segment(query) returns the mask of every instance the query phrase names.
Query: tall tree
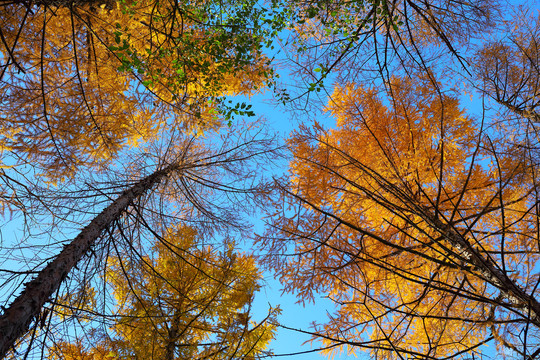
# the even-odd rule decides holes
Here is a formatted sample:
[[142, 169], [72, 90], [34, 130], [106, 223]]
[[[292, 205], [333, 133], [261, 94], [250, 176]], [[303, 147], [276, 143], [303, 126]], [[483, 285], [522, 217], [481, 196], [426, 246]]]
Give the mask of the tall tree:
[[182, 171], [182, 164], [176, 163], [159, 170], [149, 176], [142, 179], [133, 186], [127, 190], [106, 208], [67, 245], [58, 256], [43, 269], [33, 280], [26, 284], [24, 290], [3, 313], [0, 319], [0, 332], [2, 336], [0, 342], [0, 357], [4, 357], [9, 350], [13, 347], [16, 340], [27, 332], [32, 321], [37, 320], [43, 306], [53, 295], [70, 272], [84, 256], [89, 252], [103, 232], [126, 210], [128, 206], [154, 187], [173, 172]]
[[277, 271], [286, 290], [297, 293], [303, 301], [313, 300], [315, 292], [326, 294], [336, 303], [337, 311], [314, 329], [314, 337], [330, 345], [346, 345], [350, 350], [369, 349], [375, 358], [462, 358], [481, 355], [483, 344], [493, 341], [501, 351], [506, 348], [524, 358], [536, 358], [540, 352], [540, 309], [537, 267], [539, 248], [537, 163], [519, 143], [506, 141], [512, 134], [501, 134], [485, 128], [463, 112], [455, 95], [439, 93], [440, 84], [433, 84], [426, 75], [416, 80], [391, 79], [387, 98], [381, 98], [374, 89], [352, 84], [337, 87], [327, 108], [337, 121], [336, 130], [326, 130], [318, 124], [303, 126], [288, 140], [294, 155], [289, 179], [278, 183], [282, 198], [273, 198], [278, 210], [274, 210], [271, 225], [259, 242], [268, 252], [266, 263]]
[[[149, 247], [136, 233], [146, 231], [152, 234], [163, 232], [173, 223], [180, 220], [196, 225], [208, 234], [223, 229], [242, 228], [241, 215], [242, 204], [235, 204], [232, 211], [233, 198], [249, 195], [251, 189], [240, 187], [243, 182], [255, 181], [255, 174], [251, 173], [248, 165], [269, 151], [272, 141], [239, 136], [233, 144], [230, 134], [220, 141], [220, 146], [209, 150], [201, 143], [194, 145], [195, 139], [181, 141], [183, 136], [164, 140], [168, 146], [161, 154], [157, 154], [153, 165], [148, 157], [135, 159], [132, 170], [122, 176], [133, 177], [131, 181], [125, 180], [116, 184], [107, 184], [105, 188], [95, 190], [99, 195], [85, 195], [98, 204], [116, 194], [117, 198], [104, 209], [85, 227], [75, 239], [67, 242], [60, 253], [43, 269], [38, 271], [36, 277], [24, 286], [24, 290], [4, 311], [0, 319], [2, 357], [14, 346], [18, 338], [25, 334], [31, 325], [34, 334], [42, 323], [40, 314], [45, 303], [55, 302], [58, 293], [63, 294], [65, 288], [61, 288], [68, 275], [77, 277], [77, 266], [81, 266], [83, 277], [87, 280], [92, 268], [103, 269], [110, 254], [110, 247], [116, 247], [123, 242], [130, 248], [132, 258], [144, 253]], [[157, 168], [149, 175], [141, 179], [138, 171], [149, 172], [152, 167]], [[131, 258], [124, 258], [120, 261], [129, 262]], [[76, 285], [86, 286], [85, 280]], [[49, 306], [47, 311], [54, 310], [54, 306]], [[65, 208], [65, 198], [61, 205]], [[203, 141], [208, 145], [208, 140]]]
[[[196, 136], [221, 127], [231, 114], [252, 114], [244, 105], [231, 109], [223, 101], [225, 95], [254, 93], [272, 74], [261, 51], [267, 32], [260, 17], [264, 11], [252, 2], [169, 2], [157, 1], [135, 2], [26, 2], [0, 2], [0, 49], [3, 65], [0, 69], [0, 148], [2, 159], [0, 176], [5, 184], [0, 190], [2, 204], [14, 205], [26, 211], [34, 210], [23, 201], [22, 192], [51, 212], [56, 220], [71, 199], [65, 193], [57, 196], [65, 201], [55, 208], [38, 196], [35, 188], [14, 175], [29, 168], [48, 184], [63, 184], [71, 190], [73, 184], [62, 180], [86, 178], [77, 172], [90, 167], [100, 176], [114, 168], [122, 150], [145, 146], [161, 139], [170, 145], [179, 140], [173, 134], [184, 133]], [[136, 222], [127, 224], [136, 228], [143, 223], [158, 224], [147, 217], [173, 218], [179, 213], [165, 213], [157, 206], [144, 217], [140, 214], [147, 205], [145, 194], [154, 195], [159, 183], [169, 190], [159, 194], [160, 200], [177, 201], [176, 195], [181, 194], [182, 214], [201, 215], [199, 221], [211, 228], [239, 225], [226, 204], [214, 204], [195, 192], [202, 183], [214, 192], [225, 190], [242, 193], [235, 185], [224, 185], [224, 178], [208, 180], [214, 170], [198, 173], [201, 168], [221, 167], [233, 175], [246, 176], [240, 163], [252, 157], [250, 150], [239, 156], [237, 150], [246, 148], [243, 143], [225, 151], [227, 161], [211, 155], [193, 160], [195, 153], [179, 158], [192, 166], [188, 171], [166, 150], [160, 154], [170, 159], [154, 161], [156, 171], [144, 178], [135, 176], [111, 189], [126, 190], [104, 210], [42, 270], [36, 270], [37, 277], [25, 285], [23, 293], [5, 310], [1, 318], [2, 344], [0, 354], [4, 355], [34, 322], [33, 332], [37, 330], [43, 305], [53, 300], [70, 272], [83, 260], [95, 257], [94, 247], [101, 247], [107, 232], [121, 224], [126, 214], [135, 213]], [[93, 194], [91, 207], [99, 207], [104, 194]], [[142, 162], [130, 166], [144, 169], [149, 157], [141, 156]], [[185, 175], [194, 169], [197, 174]]]

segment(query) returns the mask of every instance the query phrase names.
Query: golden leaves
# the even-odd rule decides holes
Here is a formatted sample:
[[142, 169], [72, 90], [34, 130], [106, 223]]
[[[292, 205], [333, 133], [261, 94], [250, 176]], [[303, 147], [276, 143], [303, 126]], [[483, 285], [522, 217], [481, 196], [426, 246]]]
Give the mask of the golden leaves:
[[[110, 336], [104, 337], [97, 347], [90, 347], [80, 352], [79, 357], [104, 351], [117, 357], [123, 354], [140, 359], [176, 359], [199, 358], [209, 356], [220, 359], [226, 359], [235, 356], [253, 359], [258, 357], [273, 337], [275, 316], [279, 313], [279, 309], [271, 309], [267, 318], [260, 322], [252, 321], [250, 312], [254, 294], [259, 289], [260, 273], [253, 258], [237, 252], [233, 243], [227, 244], [220, 250], [214, 245], [200, 244], [201, 239], [196, 230], [188, 226], [173, 228], [153, 245], [153, 253], [138, 260], [122, 257], [110, 262], [107, 275], [116, 298], [118, 320], [111, 328]], [[66, 348], [69, 355], [72, 348], [77, 349], [77, 344], [65, 344], [58, 350], [61, 354]]]
[[3, 34], [9, 46], [13, 46], [18, 66], [8, 67], [0, 84], [0, 101], [9, 105], [0, 122], [3, 137], [0, 141], [1, 147], [11, 149], [24, 159], [42, 165], [48, 175], [60, 178], [72, 176], [78, 167], [101, 167], [116, 157], [117, 153], [128, 146], [134, 147], [156, 138], [158, 133], [174, 128], [199, 133], [222, 126], [217, 107], [206, 99], [233, 94], [249, 94], [264, 81], [263, 70], [268, 66], [263, 58], [256, 57], [249, 63], [232, 68], [225, 60], [230, 61], [226, 56], [218, 51], [221, 43], [227, 41], [234, 45], [234, 33], [226, 34], [219, 28], [204, 28], [204, 22], [197, 21], [196, 11], [189, 12], [191, 4], [181, 4], [187, 8], [178, 8], [178, 3], [147, 0], [136, 2], [112, 2], [96, 8], [91, 4], [56, 8], [36, 7], [36, 11], [28, 14], [16, 6], [7, 6], [0, 20]]
[[[336, 118], [337, 128], [327, 130], [315, 122], [311, 127], [304, 125], [288, 140], [294, 156], [291, 166], [291, 181], [284, 188], [290, 210], [273, 218], [272, 229], [265, 236], [265, 245], [272, 251], [267, 263], [277, 270], [286, 289], [295, 292], [304, 300], [311, 300], [314, 292], [328, 294], [340, 307], [316, 332], [327, 335], [326, 344], [365, 344], [382, 358], [391, 358], [396, 351], [440, 357], [473, 348], [484, 339], [494, 318], [492, 300], [498, 293], [497, 284], [480, 262], [496, 261], [499, 266], [515, 269], [514, 281], [522, 284], [531, 274], [531, 262], [513, 251], [522, 252], [535, 247], [534, 213], [529, 210], [532, 200], [526, 186], [531, 182], [530, 167], [516, 160], [516, 147], [505, 143], [504, 138], [480, 132], [473, 120], [464, 113], [453, 93], [445, 93], [426, 76], [415, 80], [394, 78], [387, 85], [386, 99], [378, 91], [351, 84], [336, 87], [326, 110]], [[511, 314], [499, 313], [497, 321], [505, 322]], [[281, 253], [288, 253], [287, 261], [278, 260]], [[495, 166], [490, 168], [486, 159], [492, 159]]]
[[518, 7], [514, 18], [506, 23], [506, 31], [503, 38], [486, 42], [473, 58], [475, 65], [472, 69], [482, 84], [480, 91], [486, 94], [500, 104], [506, 107], [509, 111], [526, 119], [530, 122], [540, 122], [540, 116], [536, 108], [539, 103], [539, 75], [540, 45], [539, 41], [540, 33], [540, 18], [537, 14], [533, 15]]

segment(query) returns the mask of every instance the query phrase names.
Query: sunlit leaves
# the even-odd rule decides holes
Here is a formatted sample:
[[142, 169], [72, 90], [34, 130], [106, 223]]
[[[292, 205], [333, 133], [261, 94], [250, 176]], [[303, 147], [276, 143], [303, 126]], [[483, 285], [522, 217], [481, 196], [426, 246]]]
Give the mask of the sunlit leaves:
[[[228, 3], [199, 2], [193, 3], [144, 1], [127, 1], [111, 2], [99, 7], [82, 3], [77, 6], [35, 6], [29, 14], [26, 8], [16, 4], [4, 5], [0, 24], [6, 43], [2, 50], [8, 62], [2, 71], [1, 101], [7, 108], [0, 125], [4, 130], [3, 148], [15, 150], [21, 159], [35, 162], [44, 168], [44, 172], [57, 178], [70, 177], [80, 166], [105, 166], [127, 145], [134, 146], [153, 138], [163, 129], [179, 128], [185, 131], [199, 133], [222, 126], [234, 115], [254, 115], [243, 109], [230, 109], [223, 100], [225, 96], [241, 94], [248, 95], [266, 86], [273, 76], [268, 61], [262, 54], [264, 43], [271, 40], [267, 31], [275, 32], [274, 15], [248, 0]], [[8, 59], [12, 46], [16, 63]], [[225, 114], [225, 122], [219, 119]]]
[[352, 349], [368, 348], [379, 358], [394, 358], [396, 353], [439, 358], [469, 352], [488, 338], [493, 324], [497, 324], [499, 337], [506, 331], [515, 332], [515, 328], [503, 330], [510, 319], [527, 319], [527, 312], [506, 311], [503, 300], [508, 292], [493, 276], [499, 272], [486, 265], [512, 269], [512, 281], [532, 291], [529, 279], [538, 256], [517, 254], [537, 248], [535, 214], [530, 207], [534, 200], [527, 189], [534, 177], [531, 164], [516, 156], [519, 148], [500, 137], [485, 133], [460, 108], [457, 98], [451, 93], [440, 93], [440, 85], [418, 75], [416, 80], [391, 78], [385, 98], [374, 88], [367, 88], [354, 84], [337, 86], [326, 109], [336, 120], [336, 129], [327, 129], [316, 123], [302, 126], [289, 140], [293, 155], [290, 180], [279, 184], [284, 196], [275, 200], [280, 211], [274, 213], [271, 227], [259, 240], [269, 252], [267, 263], [279, 273], [283, 286], [305, 301], [314, 300], [314, 294], [326, 294], [339, 305], [338, 310], [315, 330], [327, 345], [341, 344]]
[[212, 357], [218, 359], [240, 358], [255, 359], [262, 355], [273, 335], [275, 317], [280, 309], [271, 309], [267, 317], [259, 322], [251, 320], [251, 306], [255, 292], [259, 289], [260, 274], [252, 257], [238, 253], [233, 243], [226, 243], [221, 250], [214, 245], [205, 244], [194, 229], [186, 226], [173, 229], [155, 244], [152, 255], [138, 260], [122, 258], [111, 263], [107, 277], [111, 283], [117, 303], [117, 320], [110, 330], [109, 337], [93, 331], [94, 343], [63, 344], [51, 350], [51, 356], [65, 356], [80, 360], [91, 354], [107, 354], [116, 358], [147, 359], [180, 359]]
[[540, 85], [540, 42], [540, 20], [537, 15], [532, 17], [524, 11], [518, 10], [519, 16], [507, 24], [508, 30], [505, 34], [506, 38], [487, 42], [474, 56], [475, 65], [473, 69], [482, 84], [479, 89], [512, 112], [533, 122], [540, 122], [540, 116], [537, 108], [540, 103], [539, 95]]
[[[451, 63], [456, 60], [461, 66], [465, 66], [460, 55], [460, 46], [468, 44], [473, 37], [492, 26], [499, 7], [495, 1], [451, 2], [446, 0], [406, 1], [281, 1], [283, 7], [291, 9], [290, 35], [285, 46], [290, 51], [289, 58], [292, 71], [306, 85], [300, 89], [297, 99], [301, 98], [303, 94], [322, 91], [325, 77], [331, 76], [342, 81], [359, 81], [381, 76], [387, 81], [398, 72], [410, 74], [412, 68], [426, 70], [439, 65], [435, 60], [444, 58]], [[313, 69], [322, 69], [320, 73]]]

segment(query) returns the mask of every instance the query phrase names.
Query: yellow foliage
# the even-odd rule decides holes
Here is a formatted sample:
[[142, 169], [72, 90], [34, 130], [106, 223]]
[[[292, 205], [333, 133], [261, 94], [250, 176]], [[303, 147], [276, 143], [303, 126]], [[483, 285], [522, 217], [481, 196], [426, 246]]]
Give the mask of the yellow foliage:
[[[156, 137], [164, 129], [178, 129], [200, 133], [223, 125], [215, 114], [215, 107], [206, 99], [227, 95], [252, 93], [264, 80], [263, 72], [267, 66], [263, 58], [254, 60], [250, 65], [225, 68], [219, 65], [219, 58], [227, 54], [211, 54], [206, 49], [214, 41], [219, 44], [221, 28], [205, 29], [197, 19], [186, 15], [195, 4], [183, 4], [187, 9], [177, 9], [179, 3], [166, 1], [145, 0], [136, 2], [111, 1], [97, 8], [91, 3], [68, 7], [39, 7], [27, 14], [25, 6], [3, 6], [0, 27], [7, 44], [14, 46], [16, 63], [8, 67], [0, 84], [0, 103], [8, 105], [0, 118], [0, 148], [14, 151], [22, 158], [43, 166], [46, 173], [60, 179], [72, 175], [79, 166], [106, 166], [124, 146], [135, 146]], [[0, 47], [3, 60], [9, 57], [5, 47]]]
[[208, 357], [218, 359], [242, 358], [254, 359], [263, 354], [275, 331], [274, 320], [280, 309], [271, 309], [267, 318], [258, 323], [250, 319], [250, 310], [254, 294], [260, 287], [261, 275], [252, 257], [237, 252], [233, 244], [227, 244], [221, 252], [214, 246], [198, 244], [200, 238], [195, 229], [187, 226], [181, 226], [171, 230], [155, 243], [152, 255], [144, 257], [138, 261], [123, 259], [117, 259], [109, 264], [107, 276], [116, 297], [118, 321], [110, 328], [110, 336], [96, 338], [95, 344], [87, 344], [84, 351], [78, 350], [77, 357], [71, 355], [72, 349], [79, 349], [75, 344], [64, 344], [51, 353], [67, 354], [66, 360], [82, 360], [91, 354], [103, 353], [114, 354], [114, 358], [139, 359], [195, 359]]

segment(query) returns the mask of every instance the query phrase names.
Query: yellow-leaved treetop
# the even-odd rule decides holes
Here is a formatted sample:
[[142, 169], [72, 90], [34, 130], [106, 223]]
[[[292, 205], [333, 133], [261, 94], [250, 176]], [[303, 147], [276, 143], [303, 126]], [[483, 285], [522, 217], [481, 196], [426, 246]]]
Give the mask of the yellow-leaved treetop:
[[327, 130], [318, 124], [304, 125], [288, 141], [295, 157], [290, 164], [290, 178], [279, 184], [283, 194], [273, 203], [280, 210], [271, 214], [272, 226], [258, 241], [268, 252], [266, 263], [278, 272], [286, 291], [297, 293], [303, 301], [313, 300], [316, 293], [327, 294], [338, 308], [326, 322], [316, 326], [315, 332], [326, 345], [343, 345], [351, 351], [369, 349], [376, 358], [438, 358], [479, 356], [484, 343], [495, 341], [498, 349], [506, 348], [519, 354], [532, 354], [539, 347], [540, 307], [537, 298], [539, 280], [536, 270], [539, 246], [535, 185], [537, 170], [521, 147], [510, 141], [511, 133], [500, 134], [466, 115], [453, 93], [445, 93], [426, 76], [417, 76], [416, 81], [393, 78], [387, 85], [386, 98], [374, 89], [351, 84], [336, 87], [326, 109], [337, 122], [335, 129]]
[[262, 41], [257, 30], [247, 29], [255, 16], [245, 4], [183, 3], [172, 1], [143, 0], [139, 1], [68, 2], [46, 1], [31, 3], [17, 1], [0, 5], [0, 32], [2, 36], [0, 79], [0, 146], [5, 155], [14, 154], [8, 165], [30, 161], [55, 180], [71, 175], [80, 165], [95, 166], [107, 164], [123, 146], [134, 146], [155, 136], [166, 129], [178, 128], [197, 133], [222, 125], [218, 112], [225, 113], [221, 96], [239, 94], [250, 94], [263, 85], [269, 69], [260, 51]]
[[50, 350], [50, 357], [54, 359], [75, 360], [92, 359], [158, 359], [162, 360], [211, 358], [216, 359], [256, 359], [268, 353], [265, 350], [274, 333], [276, 316], [280, 309], [271, 309], [267, 317], [258, 322], [251, 319], [251, 306], [254, 294], [260, 287], [261, 274], [252, 257], [235, 251], [234, 244], [228, 242], [220, 252], [215, 246], [201, 244], [201, 238], [192, 227], [180, 226], [167, 234], [154, 246], [152, 255], [136, 259], [123, 257], [112, 262], [106, 275], [114, 293], [117, 304], [116, 321], [105, 331], [94, 330], [90, 343], [87, 336], [74, 343], [61, 343]]

